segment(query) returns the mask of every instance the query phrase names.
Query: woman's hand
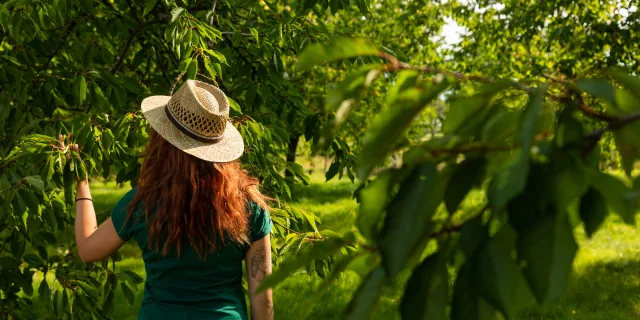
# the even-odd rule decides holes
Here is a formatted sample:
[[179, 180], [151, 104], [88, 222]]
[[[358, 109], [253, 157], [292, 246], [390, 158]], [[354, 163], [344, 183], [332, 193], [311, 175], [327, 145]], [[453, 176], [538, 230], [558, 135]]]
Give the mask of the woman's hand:
[[[99, 261], [108, 257], [114, 253], [125, 243], [117, 234], [114, 226], [110, 218], [99, 227], [98, 226], [89, 185], [88, 176], [77, 178], [76, 197], [75, 236], [79, 256], [83, 262], [92, 262]], [[61, 150], [65, 150], [67, 159], [73, 158], [82, 162], [80, 155], [81, 150], [77, 144], [66, 146], [64, 142], [64, 136], [60, 135], [59, 142]], [[71, 134], [68, 134], [66, 140], [71, 140]]]
[[[74, 144], [68, 145], [64, 144], [66, 139], [69, 143], [72, 137], [72, 133], [70, 133], [65, 136], [60, 134], [58, 138], [58, 148], [64, 153], [67, 160], [74, 158], [80, 161], [84, 166], [84, 162], [80, 155], [81, 149], [78, 144]], [[88, 177], [86, 174], [85, 177], [77, 177], [77, 182], [84, 182], [88, 185]]]

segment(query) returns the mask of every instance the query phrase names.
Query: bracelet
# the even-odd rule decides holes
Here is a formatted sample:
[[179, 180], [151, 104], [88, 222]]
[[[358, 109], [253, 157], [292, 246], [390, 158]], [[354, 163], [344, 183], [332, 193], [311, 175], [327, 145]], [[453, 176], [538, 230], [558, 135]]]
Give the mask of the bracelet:
[[74, 201], [77, 202], [81, 200], [87, 200], [92, 201], [92, 199], [90, 198], [79, 198]]

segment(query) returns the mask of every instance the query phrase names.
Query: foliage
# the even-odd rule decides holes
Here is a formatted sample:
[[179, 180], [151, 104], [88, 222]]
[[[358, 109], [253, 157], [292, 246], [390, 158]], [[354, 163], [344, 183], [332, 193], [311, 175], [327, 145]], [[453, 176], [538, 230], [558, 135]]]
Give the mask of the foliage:
[[[309, 141], [319, 136], [320, 120], [327, 117], [324, 111], [307, 106], [297, 84], [283, 70], [292, 63], [292, 59], [306, 44], [328, 38], [325, 25], [307, 23], [309, 11], [331, 7], [334, 11], [349, 6], [344, 1], [294, 3], [290, 4], [247, 1], [234, 2], [170, 0], [124, 1], [10, 0], [0, 5], [0, 223], [0, 318], [38, 318], [32, 309], [32, 274], [56, 273], [54, 283], [41, 282], [38, 295], [59, 318], [110, 318], [114, 307], [114, 289], [120, 286], [129, 299], [133, 300], [132, 286], [143, 280], [131, 273], [116, 272], [117, 255], [100, 263], [82, 264], [68, 235], [73, 222], [74, 186], [75, 177], [100, 176], [135, 185], [148, 128], [138, 111], [141, 99], [152, 94], [169, 95], [184, 79], [198, 79], [216, 84], [229, 95], [232, 120], [246, 141], [246, 154], [243, 160], [248, 170], [261, 179], [266, 192], [278, 199], [290, 199], [292, 183], [308, 183], [308, 178], [299, 164], [284, 160], [292, 137], [305, 133]], [[279, 203], [273, 211], [275, 257], [328, 237], [317, 232], [318, 217]], [[319, 275], [329, 268], [332, 259], [313, 261]], [[332, 148], [339, 151], [347, 145], [337, 136]], [[68, 146], [75, 143], [82, 147], [81, 155], [71, 152]], [[363, 11], [367, 8], [364, 1], [356, 1]], [[109, 211], [98, 214], [101, 220], [108, 216]], [[284, 171], [293, 173], [283, 178]]]
[[[587, 234], [592, 235], [603, 221], [609, 207], [627, 223], [634, 225], [639, 201], [638, 184], [630, 173], [638, 156], [636, 147], [640, 114], [640, 79], [615, 70], [603, 74], [604, 78], [584, 78], [574, 82], [564, 81], [530, 87], [519, 82], [476, 76], [467, 76], [444, 70], [407, 65], [381, 50], [378, 55], [388, 62], [368, 68], [379, 73], [396, 74], [394, 85], [388, 90], [386, 104], [374, 118], [365, 135], [357, 166], [358, 178], [368, 183], [360, 193], [361, 208], [358, 226], [361, 235], [359, 250], [345, 256], [363, 254], [379, 256], [380, 264], [371, 266], [344, 317], [351, 319], [367, 319], [384, 283], [393, 283], [399, 274], [407, 269], [414, 270], [406, 288], [401, 308], [403, 318], [445, 319], [449, 310], [451, 319], [495, 319], [501, 315], [510, 320], [533, 299], [542, 304], [558, 301], [563, 297], [577, 248], [568, 214], [580, 204], [580, 218], [584, 220]], [[449, 103], [442, 127], [442, 135], [416, 144], [402, 143], [403, 135], [421, 109], [428, 108], [434, 99], [446, 99]], [[635, 182], [629, 184], [599, 170], [599, 142], [606, 132], [613, 132], [629, 178]], [[477, 188], [485, 194], [487, 202], [480, 211], [464, 217], [457, 216], [457, 208], [471, 190]], [[300, 64], [304, 66], [337, 58], [330, 42], [323, 47], [313, 46], [300, 56]], [[384, 165], [386, 156], [394, 152], [403, 154], [403, 165], [398, 168], [382, 168], [374, 175], [374, 168]], [[601, 99], [608, 105], [602, 113], [583, 102], [587, 96]], [[353, 90], [367, 91], [367, 86], [342, 86], [344, 99], [362, 93]], [[293, 270], [279, 269], [264, 285], [271, 285], [284, 279]], [[442, 205], [448, 212], [445, 222], [433, 219]], [[358, 51], [345, 52], [344, 48], [356, 48], [360, 40], [354, 40], [353, 44], [339, 49], [347, 59]], [[585, 122], [596, 120], [600, 128], [588, 132]], [[438, 249], [424, 252], [428, 241], [436, 241]], [[298, 256], [296, 264], [318, 257], [315, 251], [313, 256]], [[455, 270], [454, 284], [450, 288], [450, 267]], [[455, 90], [463, 82], [467, 90]], [[362, 73], [356, 69], [353, 79]], [[360, 75], [361, 84], [368, 80]]]

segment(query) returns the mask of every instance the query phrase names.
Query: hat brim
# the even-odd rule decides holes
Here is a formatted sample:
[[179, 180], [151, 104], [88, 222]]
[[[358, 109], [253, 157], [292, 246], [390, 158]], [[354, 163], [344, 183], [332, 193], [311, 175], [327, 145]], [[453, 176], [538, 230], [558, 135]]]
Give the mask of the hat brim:
[[220, 140], [213, 143], [201, 142], [194, 139], [181, 132], [168, 118], [164, 109], [171, 97], [169, 96], [152, 96], [143, 100], [141, 104], [141, 108], [144, 115], [153, 129], [171, 144], [189, 154], [206, 161], [215, 162], [229, 162], [237, 159], [244, 153], [244, 145], [242, 137], [232, 123], [228, 122], [225, 128], [224, 136]]

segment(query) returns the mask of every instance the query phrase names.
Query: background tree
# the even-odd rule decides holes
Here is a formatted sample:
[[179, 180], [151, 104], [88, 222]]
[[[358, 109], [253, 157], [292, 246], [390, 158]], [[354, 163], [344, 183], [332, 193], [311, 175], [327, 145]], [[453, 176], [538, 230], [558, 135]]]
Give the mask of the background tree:
[[[54, 284], [44, 280], [38, 288], [39, 298], [61, 318], [109, 317], [114, 307], [114, 288], [120, 285], [131, 302], [133, 298], [130, 286], [144, 280], [136, 274], [119, 272], [108, 260], [95, 264], [83, 264], [76, 255], [69, 229], [74, 196], [72, 185], [75, 177], [100, 176], [135, 185], [148, 129], [138, 111], [140, 100], [152, 94], [170, 94], [186, 79], [198, 79], [219, 85], [230, 97], [232, 122], [238, 127], [246, 142], [246, 154], [243, 160], [248, 169], [262, 180], [265, 191], [277, 198], [290, 198], [290, 183], [309, 181], [302, 167], [286, 158], [291, 139], [306, 130], [313, 136], [319, 125], [317, 111], [304, 104], [304, 98], [284, 69], [307, 43], [327, 40], [326, 26], [307, 23], [307, 13], [329, 3], [277, 3], [246, 1], [237, 2], [148, 0], [135, 2], [119, 0], [97, 1], [45, 1], [11, 0], [0, 5], [0, 180], [0, 316], [12, 318], [38, 318], [31, 307], [33, 273], [55, 272]], [[275, 228], [274, 254], [284, 254], [293, 242], [298, 249], [307, 243], [323, 240], [326, 236], [316, 231], [316, 216], [279, 204], [272, 212]], [[80, 156], [65, 146], [78, 142], [83, 148]], [[110, 214], [100, 213], [101, 220]], [[119, 260], [117, 254], [109, 260]]]

